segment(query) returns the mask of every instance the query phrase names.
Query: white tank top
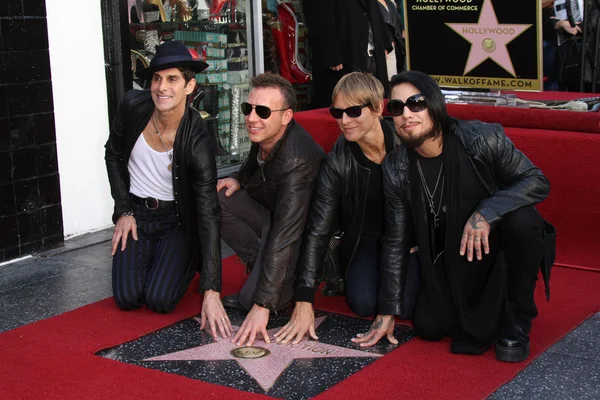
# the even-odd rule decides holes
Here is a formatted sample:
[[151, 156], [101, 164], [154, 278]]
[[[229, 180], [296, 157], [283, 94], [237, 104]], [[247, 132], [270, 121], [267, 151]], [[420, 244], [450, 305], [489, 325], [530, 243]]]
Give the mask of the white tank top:
[[172, 172], [167, 168], [171, 162], [167, 152], [158, 152], [151, 148], [146, 142], [142, 133], [136, 142], [130, 156], [128, 164], [128, 169], [130, 176], [130, 193], [142, 198], [151, 197], [161, 200], [170, 201], [174, 200], [174, 194], [172, 178]]

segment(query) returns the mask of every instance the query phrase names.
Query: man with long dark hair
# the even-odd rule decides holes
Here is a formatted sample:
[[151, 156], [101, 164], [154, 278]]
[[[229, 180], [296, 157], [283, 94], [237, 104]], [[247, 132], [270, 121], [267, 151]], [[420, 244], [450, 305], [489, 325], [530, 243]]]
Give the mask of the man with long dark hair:
[[518, 362], [525, 360], [529, 354], [529, 332], [537, 311], [533, 296], [539, 268], [543, 260], [545, 245], [545, 223], [533, 206], [546, 198], [549, 192], [549, 182], [539, 169], [508, 139], [500, 125], [453, 119], [447, 115], [444, 97], [435, 81], [424, 73], [410, 71], [395, 76], [392, 80], [391, 99], [387, 106], [403, 144], [388, 156], [383, 167], [383, 183], [386, 200], [386, 228], [383, 240], [383, 268], [400, 263], [405, 271], [407, 244], [401, 241], [412, 228], [405, 221], [411, 219], [421, 267], [422, 283], [413, 318], [416, 334], [426, 340], [439, 340], [446, 336], [452, 337], [451, 352], [458, 354], [483, 354], [495, 341], [496, 357], [499, 361]]

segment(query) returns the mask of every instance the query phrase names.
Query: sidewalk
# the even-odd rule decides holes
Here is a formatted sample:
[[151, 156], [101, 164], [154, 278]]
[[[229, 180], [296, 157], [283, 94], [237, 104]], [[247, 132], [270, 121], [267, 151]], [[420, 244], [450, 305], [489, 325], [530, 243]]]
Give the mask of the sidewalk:
[[[112, 229], [85, 235], [66, 241], [65, 246], [10, 264], [0, 266], [0, 333], [5, 331], [66, 312], [111, 296], [111, 267], [110, 244]], [[569, 334], [539, 357], [515, 378], [492, 395], [490, 399], [600, 399], [600, 312]], [[223, 258], [232, 255], [231, 249], [223, 244]]]

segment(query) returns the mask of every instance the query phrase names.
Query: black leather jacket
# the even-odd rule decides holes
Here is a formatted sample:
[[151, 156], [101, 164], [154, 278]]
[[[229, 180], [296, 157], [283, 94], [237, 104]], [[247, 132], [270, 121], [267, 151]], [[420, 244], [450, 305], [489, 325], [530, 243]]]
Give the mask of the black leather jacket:
[[[215, 144], [214, 138], [207, 130], [204, 122], [197, 111], [188, 108], [183, 116], [176, 135], [173, 154], [173, 185], [178, 217], [191, 251], [191, 260], [201, 274], [201, 289], [221, 291], [220, 213], [216, 189], [217, 172], [214, 154]], [[123, 213], [132, 211], [130, 200], [130, 179], [128, 171], [129, 158], [134, 145], [150, 119], [154, 110], [154, 105], [149, 91], [132, 90], [126, 93], [119, 104], [105, 148], [105, 158], [112, 196], [115, 201], [113, 219], [115, 223]]]
[[257, 156], [260, 149], [257, 143], [252, 145], [248, 158], [237, 173], [232, 175], [253, 199], [271, 211], [271, 226], [267, 245], [262, 256], [262, 272], [253, 299], [254, 303], [269, 308], [274, 307], [278, 302], [281, 288], [294, 277], [295, 267], [292, 258], [299, 247], [307, 216], [316, 176], [321, 161], [325, 155], [323, 150], [299, 124], [292, 120], [283, 136], [276, 144], [262, 166], [258, 165]]
[[[505, 134], [503, 128], [498, 124], [490, 124], [477, 121], [452, 120], [453, 129], [451, 133], [457, 137], [465, 148], [478, 177], [489, 193], [489, 197], [480, 201], [474, 211], [479, 212], [492, 227], [496, 226], [505, 215], [522, 207], [536, 204], [542, 201], [548, 196], [550, 187], [548, 179], [541, 172], [524, 154], [519, 151]], [[386, 228], [382, 243], [382, 260], [383, 268], [392, 271], [399, 271], [393, 278], [396, 284], [403, 289], [406, 278], [409, 252], [411, 244], [411, 195], [410, 190], [408, 149], [401, 145], [385, 159], [382, 170], [384, 193], [386, 198], [385, 209]], [[399, 302], [404, 297], [399, 293]]]
[[[338, 230], [344, 233], [339, 247], [339, 264], [343, 276], [354, 255], [361, 235], [369, 186], [370, 170], [360, 165], [353, 154], [356, 151], [361, 151], [357, 144], [348, 142], [342, 134], [322, 164], [303, 239], [301, 252], [297, 268], [297, 278], [295, 300], [313, 302], [315, 290], [320, 282], [317, 273], [325, 259], [330, 239]], [[390, 286], [387, 282], [394, 282], [386, 278], [384, 273], [380, 278], [378, 298], [378, 314], [397, 314], [399, 306], [390, 301], [396, 297], [395, 293], [400, 291], [399, 287]], [[387, 143], [392, 142], [394, 148], [399, 142], [391, 122], [382, 121], [382, 126]]]

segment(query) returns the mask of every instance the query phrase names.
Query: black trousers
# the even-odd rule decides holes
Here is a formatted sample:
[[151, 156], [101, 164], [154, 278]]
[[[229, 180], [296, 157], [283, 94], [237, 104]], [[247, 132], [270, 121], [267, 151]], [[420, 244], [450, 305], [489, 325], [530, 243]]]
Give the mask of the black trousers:
[[144, 304], [153, 311], [161, 313], [168, 313], [172, 311], [186, 291], [194, 275], [195, 271], [189, 256], [188, 246], [179, 225], [175, 210], [148, 210], [144, 204], [133, 204], [134, 212], [137, 225], [138, 241], [133, 240], [132, 235], [129, 234], [125, 251], [121, 251], [121, 244], [113, 258], [112, 273], [112, 283], [114, 299], [118, 307], [124, 310], [131, 310], [139, 308]]
[[[533, 319], [537, 316], [537, 309], [534, 299], [534, 294], [538, 273], [544, 250], [542, 218], [534, 206], [519, 209], [505, 216], [501, 223], [496, 229], [501, 229], [501, 250], [504, 254], [507, 268], [506, 291], [506, 308], [499, 335], [503, 337], [516, 337], [515, 330], [519, 329], [526, 334], [530, 331]], [[431, 305], [424, 287], [422, 285], [416, 304], [413, 320], [416, 335], [426, 340], [441, 340], [444, 336], [448, 336], [436, 321]], [[447, 249], [447, 251], [457, 251], [460, 249]]]
[[[270, 211], [250, 197], [245, 189], [241, 189], [229, 197], [225, 197], [226, 190], [221, 190], [218, 194], [221, 210], [221, 238], [233, 249], [243, 262], [254, 265], [239, 294], [240, 304], [248, 311], [254, 304], [253, 298], [258, 285], [260, 276], [262, 272], [262, 256], [269, 236], [271, 215]], [[293, 283], [291, 279], [286, 286], [280, 289], [279, 302], [275, 308], [281, 308], [290, 302], [293, 296]], [[297, 254], [292, 259], [291, 266], [280, 266], [286, 269], [286, 278], [294, 272]]]

